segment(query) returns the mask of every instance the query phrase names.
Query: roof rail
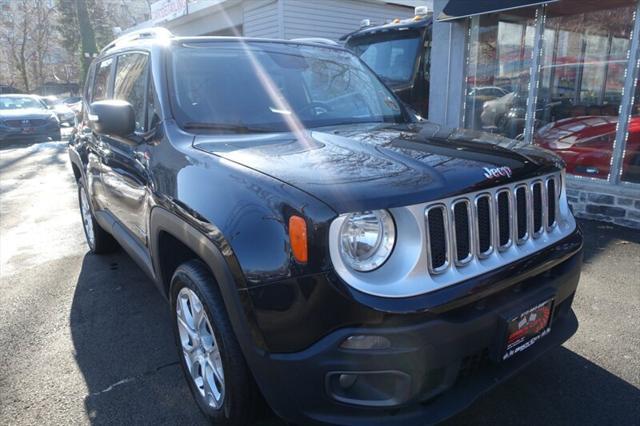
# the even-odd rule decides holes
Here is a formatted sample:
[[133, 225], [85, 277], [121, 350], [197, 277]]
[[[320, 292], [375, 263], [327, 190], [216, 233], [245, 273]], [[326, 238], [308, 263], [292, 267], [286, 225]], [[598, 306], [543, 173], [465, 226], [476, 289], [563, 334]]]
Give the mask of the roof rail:
[[339, 43], [327, 38], [315, 37], [308, 37], [304, 38], [294, 38], [289, 40], [293, 42], [306, 43], [310, 43], [327, 45], [334, 46], [340, 46]]
[[130, 32], [123, 35], [117, 38], [109, 43], [102, 49], [101, 48], [100, 54], [112, 48], [117, 45], [122, 43], [140, 39], [145, 39], [168, 38], [173, 37], [173, 34], [167, 29], [163, 27], [151, 27]]

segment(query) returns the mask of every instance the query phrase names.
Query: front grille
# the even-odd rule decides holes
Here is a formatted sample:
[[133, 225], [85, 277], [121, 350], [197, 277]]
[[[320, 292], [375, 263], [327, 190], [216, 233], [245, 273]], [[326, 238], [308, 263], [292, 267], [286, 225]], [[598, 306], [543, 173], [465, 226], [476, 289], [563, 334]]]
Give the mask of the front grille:
[[21, 119], [19, 120], [6, 120], [5, 122], [7, 126], [12, 127], [20, 128], [25, 127], [37, 127], [42, 126], [46, 124], [46, 120], [42, 119], [32, 119], [24, 120], [24, 123]]
[[427, 206], [425, 212], [429, 269], [431, 273], [442, 273], [453, 267], [462, 268], [476, 258], [481, 261], [492, 257], [497, 252], [505, 252], [515, 246], [523, 245], [531, 239], [537, 239], [546, 232], [552, 232], [557, 222], [558, 215], [560, 178], [558, 173], [544, 178], [493, 189], [484, 192], [454, 199], [449, 203], [442, 201]]

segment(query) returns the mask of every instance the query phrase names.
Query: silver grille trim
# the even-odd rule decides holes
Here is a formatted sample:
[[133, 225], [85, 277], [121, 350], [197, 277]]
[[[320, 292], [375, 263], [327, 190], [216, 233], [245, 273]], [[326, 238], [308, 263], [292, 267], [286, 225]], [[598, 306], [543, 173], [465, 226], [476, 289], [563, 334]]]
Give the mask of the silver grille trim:
[[[457, 200], [451, 203], [450, 215], [454, 222], [454, 225], [457, 223], [455, 208], [461, 204], [467, 213], [467, 221], [466, 226], [468, 231], [466, 235], [457, 235], [456, 225], [451, 227], [452, 236], [450, 236], [453, 246], [454, 260], [457, 266], [462, 266], [471, 261], [474, 256], [475, 251], [474, 246], [474, 238], [475, 232], [473, 228], [474, 221], [471, 203], [466, 199], [460, 199], [462, 200]], [[458, 240], [463, 240], [468, 246], [467, 255], [461, 259], [458, 257]]]
[[[396, 245], [388, 260], [378, 269], [365, 273], [353, 271], [342, 262], [337, 245], [339, 230], [344, 220], [344, 214], [333, 221], [329, 231], [331, 259], [337, 274], [347, 283], [358, 290], [368, 294], [385, 297], [409, 297], [431, 292], [489, 272], [525, 257], [561, 240], [575, 230], [576, 224], [567, 202], [566, 193], [560, 172], [467, 194], [420, 204], [390, 209], [396, 226]], [[455, 206], [461, 203], [468, 208], [467, 220], [471, 223], [465, 230], [464, 226], [459, 227], [460, 231], [467, 232], [470, 240], [468, 257], [462, 258], [464, 247], [459, 251], [458, 243], [467, 244], [464, 235], [456, 235], [456, 217]], [[500, 245], [499, 195], [506, 192], [508, 202], [507, 217], [501, 221], [507, 224], [509, 242]], [[429, 215], [431, 211], [443, 212], [442, 223], [438, 217], [437, 225], [445, 224], [444, 240], [435, 245], [429, 225]], [[550, 204], [547, 197], [550, 180], [554, 182], [555, 194], [555, 221], [549, 224], [547, 210]], [[521, 188], [525, 191], [526, 215], [518, 214], [517, 189]], [[482, 224], [478, 214], [478, 201], [488, 199], [488, 217]], [[440, 255], [435, 259], [441, 264], [433, 265], [431, 246], [445, 248], [444, 259]], [[526, 222], [526, 233], [518, 239], [519, 217], [524, 217]], [[482, 253], [480, 245], [481, 233], [488, 238], [489, 248]], [[541, 228], [534, 233], [534, 212], [538, 208]], [[534, 188], [539, 184], [540, 197], [534, 197]], [[459, 213], [463, 220], [465, 215]]]
[[[514, 192], [510, 189], [500, 189], [495, 192], [495, 195], [493, 201], [496, 205], [494, 219], [496, 223], [497, 233], [496, 247], [501, 251], [507, 250], [511, 245], [515, 237], [515, 230], [513, 226], [514, 204], [512, 198]], [[507, 240], [503, 245], [502, 240], [502, 235], [503, 229], [502, 220], [500, 212], [500, 199], [503, 193], [505, 194], [507, 206], [507, 211], [505, 228], [508, 236]]]

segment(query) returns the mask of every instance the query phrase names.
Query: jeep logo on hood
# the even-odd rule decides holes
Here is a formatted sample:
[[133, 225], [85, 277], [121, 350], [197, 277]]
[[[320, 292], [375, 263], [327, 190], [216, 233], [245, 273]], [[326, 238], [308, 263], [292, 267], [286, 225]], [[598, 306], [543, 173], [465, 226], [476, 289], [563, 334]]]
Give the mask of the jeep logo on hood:
[[495, 178], [503, 176], [509, 177], [509, 179], [512, 175], [512, 171], [510, 167], [505, 166], [503, 167], [489, 168], [485, 167], [483, 168], [484, 172], [484, 176], [489, 179], [490, 178]]

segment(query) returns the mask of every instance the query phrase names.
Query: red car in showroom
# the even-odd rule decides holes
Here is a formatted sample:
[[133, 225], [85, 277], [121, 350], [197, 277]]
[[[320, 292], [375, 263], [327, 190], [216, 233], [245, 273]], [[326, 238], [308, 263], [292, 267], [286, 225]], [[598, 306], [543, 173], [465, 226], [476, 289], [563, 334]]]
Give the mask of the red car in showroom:
[[[563, 119], [549, 123], [539, 129], [534, 138], [534, 144], [549, 149], [560, 155], [566, 163], [567, 173], [606, 179], [609, 175], [613, 145], [616, 136], [617, 116], [581, 116]], [[640, 179], [640, 116], [634, 116], [629, 121], [629, 133], [623, 165], [623, 180], [635, 180]]]

